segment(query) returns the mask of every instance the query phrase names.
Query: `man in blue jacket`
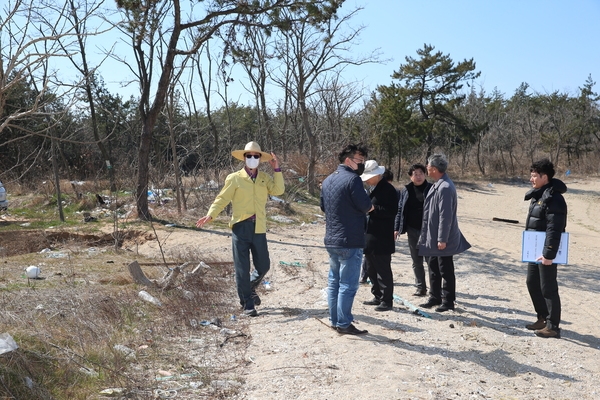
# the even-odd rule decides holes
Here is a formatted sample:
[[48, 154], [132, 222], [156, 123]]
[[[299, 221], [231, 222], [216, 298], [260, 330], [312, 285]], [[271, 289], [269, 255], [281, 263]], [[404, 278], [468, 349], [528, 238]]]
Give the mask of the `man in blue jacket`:
[[340, 163], [337, 169], [323, 181], [321, 195], [321, 209], [326, 215], [326, 230], [324, 242], [329, 255], [330, 269], [328, 279], [328, 302], [331, 325], [338, 333], [355, 335], [366, 334], [367, 330], [359, 330], [352, 324], [353, 318], [351, 311], [354, 299], [359, 286], [359, 279], [363, 250], [365, 246], [366, 216], [373, 208], [371, 201], [364, 189], [360, 175], [364, 172], [367, 149], [360, 145], [351, 144], [345, 147], [338, 156]]

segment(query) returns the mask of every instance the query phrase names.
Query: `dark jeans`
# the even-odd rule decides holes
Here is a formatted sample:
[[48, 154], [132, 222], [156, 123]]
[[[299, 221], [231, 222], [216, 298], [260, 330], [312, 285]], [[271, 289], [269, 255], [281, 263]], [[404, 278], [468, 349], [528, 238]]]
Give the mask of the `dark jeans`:
[[417, 245], [421, 230], [407, 226], [407, 232], [408, 242], [410, 253], [412, 260], [412, 268], [414, 273], [415, 279], [415, 285], [418, 290], [427, 291], [427, 286], [426, 282], [423, 256], [418, 255], [419, 250]]
[[[232, 248], [238, 296], [245, 309], [254, 309], [254, 302], [251, 296], [252, 289], [259, 285], [262, 279], [270, 269], [270, 261], [266, 237], [266, 233], [258, 234], [255, 233], [255, 222], [251, 220], [246, 220], [235, 224], [232, 228]], [[250, 254], [252, 254], [252, 259], [255, 269], [250, 274]]]
[[369, 278], [372, 284], [371, 291], [374, 297], [384, 302], [389, 305], [393, 305], [393, 278], [391, 266], [391, 254], [381, 255], [369, 254], [365, 254], [364, 257], [366, 264]]
[[453, 256], [441, 256], [437, 257], [429, 257], [428, 262], [429, 268], [430, 290], [430, 297], [445, 304], [449, 304], [453, 305], [456, 298], [456, 285]]
[[539, 319], [547, 319], [549, 322], [548, 327], [558, 327], [561, 319], [561, 303], [558, 290], [557, 275], [557, 264], [545, 265], [534, 263], [528, 263], [527, 277], [526, 281], [528, 290], [536, 312]]

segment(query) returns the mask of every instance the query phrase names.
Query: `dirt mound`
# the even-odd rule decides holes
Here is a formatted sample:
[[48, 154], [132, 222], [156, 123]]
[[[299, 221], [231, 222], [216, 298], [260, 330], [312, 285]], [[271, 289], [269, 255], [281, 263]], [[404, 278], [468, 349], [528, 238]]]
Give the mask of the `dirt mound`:
[[21, 254], [32, 253], [36, 253], [46, 248], [52, 249], [67, 246], [103, 247], [110, 246], [114, 246], [116, 241], [119, 248], [126, 242], [134, 242], [141, 244], [154, 238], [153, 234], [132, 230], [124, 231], [120, 231], [116, 240], [113, 233], [97, 235], [87, 234], [81, 234], [69, 232], [50, 232], [42, 230], [24, 230], [20, 231], [0, 232], [0, 255], [8, 257]]

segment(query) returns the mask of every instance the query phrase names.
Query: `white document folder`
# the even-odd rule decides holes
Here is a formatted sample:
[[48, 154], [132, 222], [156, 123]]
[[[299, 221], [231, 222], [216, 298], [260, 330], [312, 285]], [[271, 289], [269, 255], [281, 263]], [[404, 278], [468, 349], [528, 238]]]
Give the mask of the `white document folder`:
[[[522, 250], [522, 262], [537, 262], [537, 259], [542, 256], [542, 254], [546, 236], [546, 232], [542, 231], [535, 231], [528, 230], [523, 231]], [[560, 245], [553, 263], [560, 264], [568, 264], [568, 258], [569, 233], [563, 232], [561, 235]]]

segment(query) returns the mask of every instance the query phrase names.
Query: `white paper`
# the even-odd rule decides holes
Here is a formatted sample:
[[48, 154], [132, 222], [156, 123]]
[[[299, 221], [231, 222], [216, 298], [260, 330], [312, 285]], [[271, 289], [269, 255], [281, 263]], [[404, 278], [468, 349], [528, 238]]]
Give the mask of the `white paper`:
[[[542, 256], [546, 236], [546, 232], [542, 231], [523, 231], [522, 250], [522, 262], [537, 262], [537, 259]], [[568, 255], [569, 233], [565, 232], [560, 235], [561, 237], [560, 244], [556, 256], [552, 263], [561, 264], [568, 264]]]

